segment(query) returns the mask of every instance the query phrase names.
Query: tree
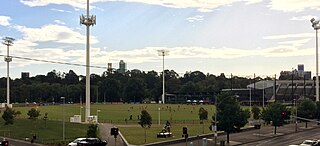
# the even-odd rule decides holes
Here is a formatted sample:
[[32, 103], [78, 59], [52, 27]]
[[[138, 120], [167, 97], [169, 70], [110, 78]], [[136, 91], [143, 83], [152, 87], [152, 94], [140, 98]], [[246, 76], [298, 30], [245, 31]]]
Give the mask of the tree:
[[[298, 117], [309, 119], [313, 119], [315, 116], [316, 111], [317, 111], [315, 103], [313, 101], [309, 99], [305, 99], [299, 104], [298, 105], [297, 109], [298, 111]], [[307, 129], [307, 125], [308, 121], [306, 120], [302, 120], [305, 121], [305, 126]]]
[[256, 120], [260, 118], [261, 111], [258, 107], [254, 106], [252, 108], [253, 118]]
[[109, 102], [115, 101], [119, 101], [119, 97], [120, 93], [119, 94], [120, 88], [120, 82], [118, 80], [111, 78], [104, 78], [106, 79], [102, 80], [101, 85], [100, 87], [103, 92], [103, 96], [106, 97], [107, 101], [111, 101]]
[[[230, 93], [222, 93], [216, 98], [218, 98], [217, 105], [217, 127], [221, 130], [225, 131], [227, 134], [227, 143], [229, 143], [229, 135], [231, 132], [235, 132], [240, 130], [240, 128], [244, 126], [248, 121], [246, 120], [250, 117], [248, 111], [246, 111], [242, 110], [239, 104], [236, 100], [235, 97], [230, 95]], [[214, 117], [213, 115], [213, 119], [214, 121]]]
[[43, 118], [44, 122], [45, 120], [45, 128], [47, 124], [48, 114], [49, 113], [45, 113], [44, 117]]
[[320, 116], [320, 103], [318, 100], [316, 103], [316, 112], [315, 117], [319, 122]]
[[69, 72], [65, 74], [65, 77], [63, 81], [64, 81], [64, 83], [69, 85], [72, 84], [78, 84], [79, 82], [79, 77], [73, 70], [69, 70]]
[[205, 110], [202, 106], [199, 110], [198, 116], [199, 114], [199, 118], [201, 121], [202, 126], [203, 124], [203, 135], [204, 133], [204, 124], [203, 120], [207, 120], [208, 118], [208, 112], [209, 111]]
[[142, 102], [142, 100], [145, 96], [145, 92], [146, 86], [144, 80], [143, 80], [140, 78], [130, 78], [125, 88], [125, 92], [127, 100], [127, 101], [131, 101], [135, 102], [137, 101]]
[[16, 111], [11, 108], [10, 109], [7, 105], [3, 113], [2, 117], [5, 121], [5, 125], [13, 124], [14, 123], [14, 119], [18, 114], [19, 116], [19, 112], [21, 115], [21, 112], [19, 111], [16, 112]]
[[27, 115], [30, 117], [28, 118], [34, 120], [37, 119], [40, 115], [40, 111], [36, 110], [35, 108], [31, 108], [28, 112]]
[[97, 138], [98, 136], [98, 125], [96, 124], [92, 124], [88, 126], [87, 135], [88, 138]]
[[141, 125], [141, 127], [145, 129], [145, 144], [146, 142], [146, 129], [150, 128], [152, 124], [152, 118], [150, 114], [145, 110], [142, 110], [141, 112], [141, 116], [139, 124]]
[[276, 102], [271, 104], [266, 108], [266, 109], [262, 111], [262, 119], [268, 122], [272, 121], [272, 126], [274, 126], [274, 134], [276, 134], [277, 127], [282, 126], [284, 125], [285, 121], [284, 122], [284, 118], [281, 114], [283, 113], [281, 112], [286, 112], [286, 107], [280, 103]]

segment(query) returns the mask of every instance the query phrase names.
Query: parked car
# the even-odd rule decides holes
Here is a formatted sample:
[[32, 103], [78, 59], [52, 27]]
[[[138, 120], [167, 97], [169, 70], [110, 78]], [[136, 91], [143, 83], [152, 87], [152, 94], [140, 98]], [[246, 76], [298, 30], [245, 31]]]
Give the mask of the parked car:
[[82, 140], [78, 142], [77, 141], [77, 146], [106, 146], [107, 144], [108, 143], [104, 140], [102, 140], [98, 138], [87, 138], [83, 140]]
[[301, 146], [318, 146], [318, 142], [313, 140], [304, 140], [306, 141], [302, 141], [304, 142], [299, 145]]
[[68, 144], [68, 146], [77, 146], [77, 143], [81, 141], [87, 139], [85, 138], [78, 138]]

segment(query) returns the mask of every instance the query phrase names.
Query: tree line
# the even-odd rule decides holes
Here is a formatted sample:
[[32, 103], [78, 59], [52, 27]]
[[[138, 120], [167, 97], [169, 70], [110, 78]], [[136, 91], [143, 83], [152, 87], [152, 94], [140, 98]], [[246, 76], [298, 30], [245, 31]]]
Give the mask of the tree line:
[[[90, 74], [91, 94], [91, 102], [132, 102], [155, 101], [161, 100], [162, 90], [162, 74], [155, 71], [149, 71], [131, 70], [123, 74], [113, 71], [104, 71], [101, 75], [95, 74]], [[38, 75], [28, 78], [18, 78], [10, 81], [10, 96], [11, 102], [60, 102], [60, 97], [66, 97], [66, 102], [83, 102], [85, 98], [85, 76], [78, 75], [72, 70], [66, 73], [64, 71], [63, 73], [53, 70], [44, 75]], [[217, 76], [209, 73], [205, 74], [200, 71], [187, 72], [182, 76], [181, 76], [173, 70], [165, 70], [165, 79], [166, 93], [170, 94], [193, 95], [201, 93], [209, 93], [215, 95], [220, 93], [221, 89], [228, 88], [245, 88], [249, 84], [263, 79], [259, 77], [253, 78], [247, 78], [235, 76], [227, 78], [223, 72]], [[0, 80], [0, 102], [4, 102], [6, 98], [6, 78], [2, 77]], [[265, 79], [271, 79], [269, 76]]]

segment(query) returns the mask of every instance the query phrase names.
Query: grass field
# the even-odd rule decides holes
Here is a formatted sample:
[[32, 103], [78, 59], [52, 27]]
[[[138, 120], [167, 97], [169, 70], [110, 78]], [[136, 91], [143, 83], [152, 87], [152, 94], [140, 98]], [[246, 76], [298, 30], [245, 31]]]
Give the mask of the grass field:
[[4, 125], [4, 121], [1, 117], [0, 124], [0, 135], [2, 136], [9, 137], [17, 139], [24, 140], [27, 138], [31, 139], [33, 135], [37, 135], [37, 142], [46, 144], [55, 143], [66, 143], [78, 137], [83, 137], [86, 135], [86, 131], [88, 126], [86, 124], [66, 123], [65, 136], [65, 142], [62, 141], [62, 122], [60, 121], [56, 121], [48, 120], [45, 125], [45, 120], [35, 120], [35, 121], [28, 119], [16, 119], [13, 125]]
[[[190, 121], [199, 120], [198, 113], [200, 107], [204, 107], [208, 112], [208, 116], [210, 119], [214, 112], [215, 108], [213, 105], [193, 105], [171, 104], [166, 104], [162, 105], [156, 104], [91, 104], [91, 115], [97, 115], [97, 111], [99, 108], [100, 112], [98, 114], [99, 122], [107, 122], [120, 123], [124, 123], [126, 118], [130, 123], [129, 118], [131, 114], [133, 120], [137, 120], [140, 113], [141, 109], [146, 109], [152, 117], [153, 121], [158, 121], [158, 115], [159, 111], [158, 108], [160, 108], [161, 121], [168, 121], [166, 120], [175, 121]], [[14, 109], [23, 113], [19, 116], [22, 118], [28, 118], [27, 113], [31, 108], [35, 108], [41, 111], [41, 116], [48, 112], [48, 118], [51, 120], [62, 120], [64, 113], [66, 118], [75, 115], [79, 115], [81, 109], [82, 116], [84, 121], [85, 108], [83, 104], [83, 108], [78, 104], [65, 104], [67, 105], [43, 106], [35, 106], [19, 107], [15, 107]], [[63, 107], [66, 110], [63, 113]]]
[[[166, 104], [162, 105], [156, 104], [91, 104], [91, 115], [96, 115], [98, 108], [100, 111], [98, 115], [99, 122], [111, 122], [118, 126], [120, 130], [130, 144], [144, 144], [144, 130], [138, 123], [138, 116], [140, 113], [141, 109], [146, 109], [152, 117], [152, 124], [151, 128], [147, 130], [147, 143], [161, 141], [171, 139], [181, 138], [182, 132], [182, 127], [186, 126], [190, 136], [195, 136], [201, 134], [210, 132], [208, 128], [211, 123], [211, 118], [214, 112], [215, 108], [213, 105], [193, 105], [171, 104]], [[10, 131], [20, 131], [14, 134], [10, 133], [10, 137], [18, 138], [19, 139], [30, 136], [35, 132], [44, 137], [39, 136], [39, 140], [46, 142], [62, 139], [62, 121], [64, 114], [67, 122], [71, 116], [80, 114], [80, 109], [84, 122], [85, 109], [78, 104], [67, 104], [65, 105], [43, 106], [36, 106], [14, 107], [14, 109], [22, 113], [14, 125], [9, 126]], [[66, 130], [66, 137], [72, 139], [76, 137], [82, 137], [85, 133], [87, 129], [87, 125], [83, 124], [77, 124], [67, 123]], [[161, 139], [156, 138], [156, 134], [160, 132], [166, 121], [171, 121], [173, 138]], [[35, 108], [40, 111], [41, 115], [39, 118], [38, 123], [34, 124], [28, 118], [27, 113], [31, 108]], [[204, 107], [208, 112], [208, 120], [204, 121], [204, 125], [200, 124], [198, 113], [200, 107]], [[47, 128], [43, 128], [45, 121], [41, 120], [45, 113], [48, 113], [48, 123]], [[8, 126], [0, 126], [0, 131], [7, 131]], [[160, 109], [160, 114], [161, 124], [158, 126], [159, 107]], [[14, 129], [21, 124], [22, 128]], [[132, 115], [132, 120], [130, 120], [130, 115]], [[126, 118], [128, 122], [124, 122]], [[39, 130], [35, 131], [36, 127]], [[0, 121], [2, 125], [3, 121]]]

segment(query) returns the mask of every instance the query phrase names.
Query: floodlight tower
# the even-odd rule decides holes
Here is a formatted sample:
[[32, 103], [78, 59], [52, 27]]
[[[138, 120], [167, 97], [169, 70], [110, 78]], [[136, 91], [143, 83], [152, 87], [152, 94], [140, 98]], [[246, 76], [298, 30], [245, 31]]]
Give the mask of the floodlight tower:
[[9, 46], [12, 46], [13, 45], [13, 41], [16, 40], [10, 37], [7, 37], [3, 38], [3, 40], [2, 44], [3, 44], [7, 46], [7, 56], [4, 57], [4, 59], [7, 63], [7, 106], [10, 107], [11, 107], [10, 104], [10, 86], [9, 71], [9, 62], [13, 61], [12, 60], [12, 57], [9, 56]]
[[317, 19], [313, 18], [310, 20], [312, 24], [312, 26], [314, 29], [315, 31], [316, 29], [316, 101], [319, 101], [319, 84], [318, 69], [318, 31], [320, 28], [320, 22], [319, 24], [320, 20], [319, 19], [315, 20]]
[[164, 66], [164, 56], [165, 56], [169, 55], [169, 51], [168, 50], [162, 49], [163, 50], [158, 50], [158, 55], [163, 57], [163, 74], [162, 72], [163, 80], [163, 87], [162, 100], [162, 104], [165, 104], [165, 81]]
[[89, 0], [87, 0], [87, 15], [81, 15], [80, 18], [80, 24], [82, 24], [86, 26], [87, 35], [86, 46], [86, 116], [86, 122], [89, 122], [90, 110], [90, 41], [89, 43], [90, 37], [90, 29], [89, 29], [92, 24], [92, 26], [96, 24], [96, 16], [94, 15], [89, 16]]

